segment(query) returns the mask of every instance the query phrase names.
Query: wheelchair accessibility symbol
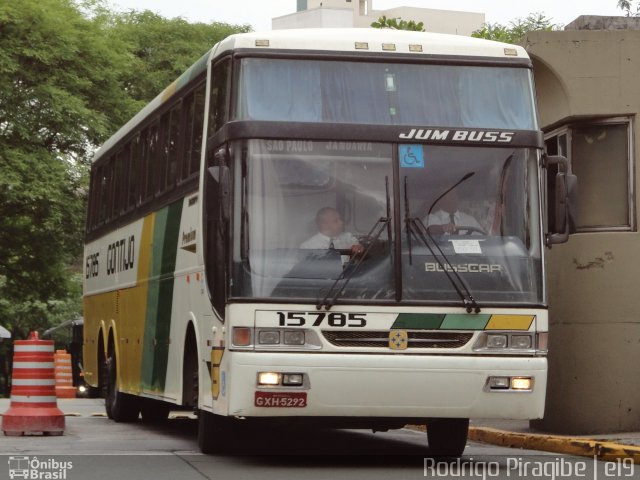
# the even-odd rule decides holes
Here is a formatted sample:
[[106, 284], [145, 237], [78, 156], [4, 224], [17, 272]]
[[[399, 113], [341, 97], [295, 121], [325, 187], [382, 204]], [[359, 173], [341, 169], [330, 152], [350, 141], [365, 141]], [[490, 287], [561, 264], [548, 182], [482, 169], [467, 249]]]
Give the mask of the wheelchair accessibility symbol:
[[422, 145], [400, 145], [399, 150], [400, 166], [404, 168], [424, 168], [424, 156], [423, 149]]

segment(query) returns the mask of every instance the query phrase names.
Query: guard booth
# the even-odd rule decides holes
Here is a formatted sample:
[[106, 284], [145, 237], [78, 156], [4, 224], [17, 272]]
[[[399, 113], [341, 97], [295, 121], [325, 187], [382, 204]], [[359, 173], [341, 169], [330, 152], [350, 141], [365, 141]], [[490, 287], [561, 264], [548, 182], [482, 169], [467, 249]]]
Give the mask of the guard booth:
[[577, 231], [567, 243], [553, 247], [548, 256], [550, 320], [549, 353], [549, 379], [544, 419], [533, 422], [533, 426], [542, 430], [566, 434], [586, 434], [640, 429], [640, 376], [634, 373], [640, 354], [640, 301], [637, 278], [640, 267], [640, 237], [637, 226], [638, 201], [636, 192], [639, 150], [634, 138], [640, 138], [637, 117], [640, 107], [638, 80], [640, 76], [640, 18], [581, 16], [561, 31], [530, 32], [523, 40], [533, 64], [541, 126], [544, 132], [547, 152], [568, 157], [571, 172], [577, 175], [579, 183], [576, 223]]

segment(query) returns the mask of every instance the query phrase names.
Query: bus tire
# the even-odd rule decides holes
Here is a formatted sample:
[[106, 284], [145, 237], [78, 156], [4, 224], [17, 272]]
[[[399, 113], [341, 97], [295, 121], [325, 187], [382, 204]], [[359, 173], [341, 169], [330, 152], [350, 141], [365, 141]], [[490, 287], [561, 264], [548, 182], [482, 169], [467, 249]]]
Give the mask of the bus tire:
[[108, 377], [107, 388], [107, 394], [105, 400], [105, 404], [108, 416], [113, 420], [120, 423], [129, 423], [137, 420], [140, 412], [138, 400], [135, 396], [123, 393], [119, 391], [117, 383], [117, 368], [116, 361], [114, 356], [110, 356], [106, 361], [107, 379]]
[[140, 410], [142, 421], [146, 423], [160, 423], [167, 420], [171, 409], [171, 405], [165, 402], [151, 399], [142, 399], [140, 405]]
[[468, 436], [469, 419], [453, 418], [455, 419], [435, 419], [427, 422], [427, 434], [429, 449], [432, 456], [439, 457], [446, 457], [457, 458], [461, 456], [465, 448]]
[[212, 454], [221, 453], [227, 450], [229, 446], [229, 434], [227, 425], [228, 421], [226, 418], [201, 409], [198, 409], [198, 444], [202, 453], [207, 454]]

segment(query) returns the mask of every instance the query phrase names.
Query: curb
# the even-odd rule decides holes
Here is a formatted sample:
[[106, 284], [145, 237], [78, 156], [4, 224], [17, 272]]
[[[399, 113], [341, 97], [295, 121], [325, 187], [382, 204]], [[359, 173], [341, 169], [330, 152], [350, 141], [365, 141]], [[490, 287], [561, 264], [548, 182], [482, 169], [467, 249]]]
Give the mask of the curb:
[[608, 461], [631, 458], [635, 464], [640, 464], [640, 447], [621, 444], [608, 441], [577, 437], [510, 432], [492, 428], [470, 426], [468, 439], [475, 441], [512, 448], [518, 448], [544, 451], [563, 454], [590, 457], [596, 457], [601, 460]]

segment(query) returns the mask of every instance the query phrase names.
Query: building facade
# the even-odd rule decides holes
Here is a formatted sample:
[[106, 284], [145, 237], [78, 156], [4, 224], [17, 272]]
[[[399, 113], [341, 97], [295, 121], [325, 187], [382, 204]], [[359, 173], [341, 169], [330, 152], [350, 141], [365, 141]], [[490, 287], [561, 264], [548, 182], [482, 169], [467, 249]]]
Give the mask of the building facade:
[[638, 202], [636, 192], [638, 178], [636, 160], [640, 154], [634, 138], [638, 138], [637, 116], [640, 109], [638, 82], [640, 75], [640, 19], [623, 17], [584, 17], [579, 18], [562, 31], [528, 33], [523, 42], [533, 61], [541, 125], [544, 131], [548, 153], [567, 155], [573, 173], [578, 177], [577, 231], [566, 244], [554, 246], [548, 256], [550, 323], [548, 393], [544, 420], [532, 423], [537, 429], [575, 435], [640, 429], [640, 375], [636, 375], [636, 365], [640, 358], [640, 301], [638, 275], [640, 271], [640, 235], [637, 228]]
[[400, 18], [407, 21], [423, 22], [427, 32], [444, 33], [470, 36], [472, 32], [482, 28], [485, 22], [485, 17], [484, 13], [455, 11], [408, 7], [401, 7], [385, 10], [373, 10], [373, 0], [297, 0], [297, 12], [272, 19], [272, 29], [313, 28], [366, 28], [379, 19], [383, 15], [389, 18]]

